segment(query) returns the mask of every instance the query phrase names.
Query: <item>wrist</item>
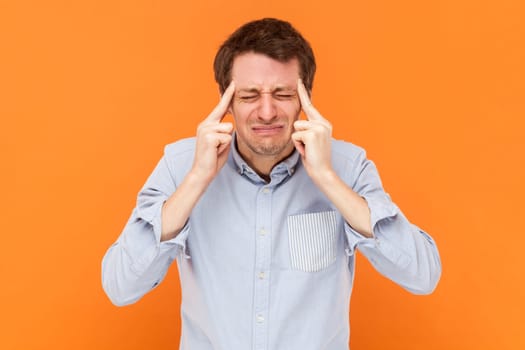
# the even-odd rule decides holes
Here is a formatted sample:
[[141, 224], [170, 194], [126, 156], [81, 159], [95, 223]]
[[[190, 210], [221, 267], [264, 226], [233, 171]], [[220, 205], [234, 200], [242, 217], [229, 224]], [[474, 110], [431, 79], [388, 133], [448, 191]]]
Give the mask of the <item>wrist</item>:
[[188, 173], [183, 181], [194, 188], [201, 189], [205, 190], [214, 177], [214, 174], [212, 174], [208, 171], [203, 171], [197, 167], [193, 167]]
[[330, 166], [325, 168], [321, 168], [317, 170], [311, 172], [310, 177], [315, 184], [320, 188], [326, 187], [329, 188], [335, 184], [339, 178], [335, 171]]
[[174, 238], [184, 227], [195, 205], [201, 196], [205, 191], [209, 183], [207, 179], [200, 176], [198, 172], [191, 170], [185, 177], [174, 193], [163, 203], [161, 215], [162, 219], [161, 242]]

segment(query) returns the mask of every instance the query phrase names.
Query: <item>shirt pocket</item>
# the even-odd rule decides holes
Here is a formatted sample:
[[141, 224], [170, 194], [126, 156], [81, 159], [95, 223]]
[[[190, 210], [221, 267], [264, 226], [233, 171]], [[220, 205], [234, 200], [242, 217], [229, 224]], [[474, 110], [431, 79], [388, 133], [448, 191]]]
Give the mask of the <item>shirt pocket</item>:
[[337, 216], [335, 211], [326, 211], [324, 212], [319, 212], [289, 216], [287, 221], [288, 229], [288, 234], [291, 268], [297, 270], [308, 272], [315, 272], [324, 269], [336, 261], [337, 229]]

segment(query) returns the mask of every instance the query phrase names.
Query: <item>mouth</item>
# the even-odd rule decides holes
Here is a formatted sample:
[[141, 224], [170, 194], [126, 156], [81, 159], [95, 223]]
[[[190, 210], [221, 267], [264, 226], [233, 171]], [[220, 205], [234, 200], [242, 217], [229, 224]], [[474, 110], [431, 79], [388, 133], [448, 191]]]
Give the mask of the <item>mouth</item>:
[[252, 131], [256, 134], [262, 136], [270, 136], [278, 134], [284, 130], [284, 126], [282, 125], [273, 124], [271, 125], [260, 125], [254, 126], [252, 127]]

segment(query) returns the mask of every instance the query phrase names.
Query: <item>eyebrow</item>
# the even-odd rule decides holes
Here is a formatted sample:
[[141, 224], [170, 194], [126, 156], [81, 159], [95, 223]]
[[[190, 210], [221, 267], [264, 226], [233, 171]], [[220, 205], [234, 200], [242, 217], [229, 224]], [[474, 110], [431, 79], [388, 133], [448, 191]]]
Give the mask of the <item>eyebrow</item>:
[[293, 88], [286, 86], [278, 86], [273, 89], [273, 90], [266, 92], [260, 91], [262, 90], [256, 87], [242, 88], [241, 88], [237, 90], [238, 94], [239, 92], [252, 93], [272, 93], [285, 91], [288, 92], [294, 92], [298, 91], [294, 88]]

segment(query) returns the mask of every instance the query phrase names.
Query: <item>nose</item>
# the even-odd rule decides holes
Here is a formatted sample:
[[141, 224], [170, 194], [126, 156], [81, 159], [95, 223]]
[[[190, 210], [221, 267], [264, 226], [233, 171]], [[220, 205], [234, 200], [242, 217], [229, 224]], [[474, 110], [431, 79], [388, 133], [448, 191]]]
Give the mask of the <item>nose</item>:
[[265, 121], [269, 121], [273, 119], [277, 116], [277, 113], [274, 102], [275, 102], [271, 93], [262, 93], [259, 101], [260, 103], [258, 109], [258, 117], [261, 119]]

